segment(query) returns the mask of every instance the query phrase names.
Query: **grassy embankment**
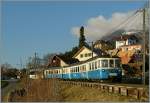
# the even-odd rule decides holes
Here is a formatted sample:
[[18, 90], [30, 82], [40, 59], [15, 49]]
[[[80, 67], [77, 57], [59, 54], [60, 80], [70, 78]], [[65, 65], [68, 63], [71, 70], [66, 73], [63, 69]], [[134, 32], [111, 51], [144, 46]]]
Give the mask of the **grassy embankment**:
[[105, 102], [109, 101], [110, 102], [120, 102], [124, 101], [128, 102], [131, 101], [135, 102], [140, 100], [133, 99], [130, 97], [122, 96], [118, 94], [113, 94], [104, 92], [97, 89], [87, 87], [73, 86], [69, 86], [60, 84], [60, 82], [53, 80], [26, 80], [26, 82], [24, 82], [26, 87], [27, 93], [26, 95], [22, 97], [18, 96], [17, 95], [13, 97], [13, 101], [26, 102], [46, 102], [61, 101], [78, 102], [76, 101], [85, 102], [91, 101]]
[[[10, 96], [11, 91], [14, 91], [16, 89], [22, 88], [22, 83], [20, 81], [12, 82], [8, 82], [6, 81], [4, 82], [5, 81], [1, 82], [3, 86], [3, 88], [1, 90], [1, 101], [4, 102], [8, 102], [9, 94]], [[6, 84], [7, 84], [7, 85], [6, 86]]]
[[6, 87], [9, 83], [6, 81], [1, 80], [1, 88], [2, 88]]

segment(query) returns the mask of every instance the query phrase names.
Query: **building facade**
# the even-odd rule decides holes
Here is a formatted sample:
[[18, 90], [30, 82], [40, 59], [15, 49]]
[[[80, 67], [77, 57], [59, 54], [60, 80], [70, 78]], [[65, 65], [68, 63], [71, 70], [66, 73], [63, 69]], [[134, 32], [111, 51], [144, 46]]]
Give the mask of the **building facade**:
[[137, 43], [137, 39], [136, 36], [132, 35], [122, 35], [116, 38], [116, 49], [120, 48], [121, 46], [128, 45], [132, 45]]
[[84, 46], [72, 57], [78, 59], [80, 61], [84, 61], [89, 59], [92, 58], [92, 54], [94, 58], [96, 56], [98, 55], [93, 51], [92, 53], [92, 50]]

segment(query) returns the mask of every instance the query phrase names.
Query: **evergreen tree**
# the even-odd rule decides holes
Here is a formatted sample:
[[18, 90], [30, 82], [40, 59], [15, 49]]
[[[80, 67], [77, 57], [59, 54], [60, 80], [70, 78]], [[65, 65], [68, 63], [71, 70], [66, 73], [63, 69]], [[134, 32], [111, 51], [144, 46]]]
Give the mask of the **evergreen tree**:
[[84, 34], [84, 27], [82, 26], [81, 25], [80, 32], [79, 44], [79, 48], [86, 45], [85, 39], [86, 41]]

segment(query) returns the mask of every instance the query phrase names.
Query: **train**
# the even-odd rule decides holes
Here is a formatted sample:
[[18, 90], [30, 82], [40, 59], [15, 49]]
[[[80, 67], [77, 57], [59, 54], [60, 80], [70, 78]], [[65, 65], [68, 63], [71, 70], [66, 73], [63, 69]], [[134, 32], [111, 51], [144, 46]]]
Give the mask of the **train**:
[[69, 65], [70, 66], [59, 67], [55, 67], [49, 68], [45, 70], [44, 71], [44, 78], [52, 78], [67, 79], [71, 80], [75, 79], [79, 79], [96, 80], [107, 80], [111, 79], [119, 81], [121, 81], [122, 75], [122, 71], [121, 67], [120, 58], [106, 57], [93, 57], [93, 58], [73, 64]]

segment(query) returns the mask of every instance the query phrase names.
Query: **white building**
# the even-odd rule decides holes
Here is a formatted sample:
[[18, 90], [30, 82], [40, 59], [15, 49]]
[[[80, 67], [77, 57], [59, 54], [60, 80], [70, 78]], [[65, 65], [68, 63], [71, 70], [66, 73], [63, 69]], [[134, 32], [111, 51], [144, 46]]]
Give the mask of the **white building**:
[[[80, 61], [84, 61], [89, 59], [92, 58], [92, 50], [91, 50], [88, 48], [84, 46], [72, 57], [78, 59]], [[93, 53], [93, 57], [97, 56], [97, 55], [94, 51]]]
[[97, 56], [101, 55], [105, 55], [105, 52], [104, 52], [99, 49], [93, 49], [93, 53], [92, 50], [88, 47], [84, 46], [72, 57], [78, 59], [80, 61], [85, 61], [91, 58], [92, 58], [92, 54], [93, 56], [94, 57]]
[[138, 44], [133, 44], [135, 45], [128, 45], [122, 46], [120, 47], [122, 51], [136, 51], [134, 52], [138, 51], [141, 51], [142, 49], [142, 45]]
[[128, 45], [136, 44], [137, 43], [137, 39], [135, 35], [122, 35], [116, 38], [116, 49], [120, 48], [121, 46]]

